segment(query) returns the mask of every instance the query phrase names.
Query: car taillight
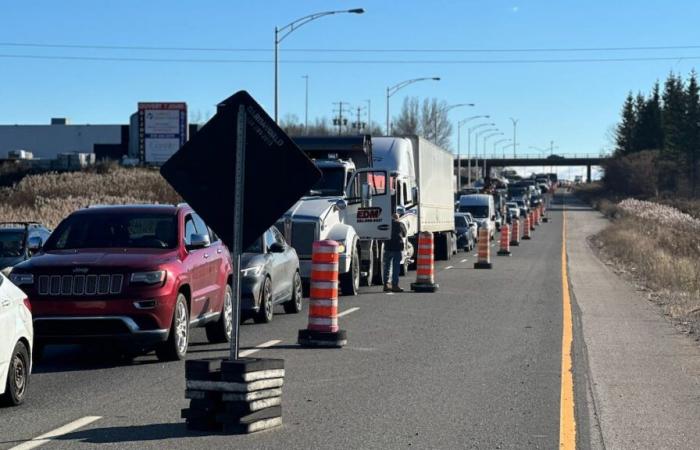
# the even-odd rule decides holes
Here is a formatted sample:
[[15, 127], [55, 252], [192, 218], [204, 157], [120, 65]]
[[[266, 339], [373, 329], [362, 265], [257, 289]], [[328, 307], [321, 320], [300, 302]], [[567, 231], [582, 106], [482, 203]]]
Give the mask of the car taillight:
[[27, 309], [31, 312], [32, 310], [31, 304], [28, 298], [26, 296], [23, 301]]

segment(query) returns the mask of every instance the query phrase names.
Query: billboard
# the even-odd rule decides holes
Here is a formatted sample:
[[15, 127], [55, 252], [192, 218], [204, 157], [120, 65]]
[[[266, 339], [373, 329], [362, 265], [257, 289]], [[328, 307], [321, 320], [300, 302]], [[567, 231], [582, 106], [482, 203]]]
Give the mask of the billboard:
[[145, 103], [139, 102], [138, 107], [139, 145], [139, 157], [142, 163], [153, 164], [162, 164], [174, 154], [187, 140], [187, 108], [185, 102], [175, 102]]

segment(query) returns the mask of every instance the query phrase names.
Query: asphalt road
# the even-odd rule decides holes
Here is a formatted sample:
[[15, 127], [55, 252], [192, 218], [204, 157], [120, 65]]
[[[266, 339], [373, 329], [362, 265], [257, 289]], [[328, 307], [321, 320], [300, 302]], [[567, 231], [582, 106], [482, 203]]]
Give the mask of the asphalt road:
[[[357, 308], [339, 320], [348, 333], [348, 346], [337, 350], [303, 350], [296, 345], [297, 330], [306, 326], [306, 311], [297, 315], [277, 314], [270, 325], [242, 325], [242, 349], [250, 349], [263, 343], [271, 347], [259, 350], [256, 356], [285, 358], [286, 372], [283, 399], [283, 426], [274, 430], [246, 436], [207, 435], [187, 431], [179, 411], [188, 405], [184, 397], [184, 363], [159, 363], [153, 355], [142, 356], [131, 362], [113, 362], [105, 352], [70, 347], [50, 349], [45, 361], [35, 367], [27, 402], [23, 407], [0, 410], [0, 449], [10, 448], [81, 418], [100, 417], [80, 428], [53, 439], [46, 448], [64, 448], [106, 446], [118, 448], [408, 448], [484, 448], [493, 449], [558, 448], [559, 440], [562, 316], [561, 251], [562, 239], [562, 214], [552, 210], [549, 222], [538, 227], [533, 239], [513, 248], [513, 257], [492, 256], [493, 270], [473, 270], [474, 254], [460, 253], [449, 262], [436, 265], [440, 291], [434, 294], [383, 294], [378, 287], [366, 288], [357, 297], [340, 297], [341, 312]], [[189, 358], [226, 356], [227, 346], [207, 344], [203, 331], [194, 331]], [[406, 289], [416, 273], [412, 271], [402, 282]]]

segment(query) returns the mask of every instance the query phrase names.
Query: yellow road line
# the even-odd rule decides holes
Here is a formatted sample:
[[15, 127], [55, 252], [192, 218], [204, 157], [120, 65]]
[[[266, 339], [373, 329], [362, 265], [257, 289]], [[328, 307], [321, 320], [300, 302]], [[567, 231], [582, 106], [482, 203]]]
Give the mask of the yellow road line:
[[573, 337], [573, 331], [571, 305], [571, 301], [569, 289], [568, 278], [566, 248], [566, 213], [565, 208], [562, 214], [563, 218], [562, 251], [561, 255], [562, 273], [563, 313], [562, 350], [560, 410], [560, 449], [571, 450], [576, 449], [576, 425], [574, 411], [574, 394], [572, 364], [571, 356]]

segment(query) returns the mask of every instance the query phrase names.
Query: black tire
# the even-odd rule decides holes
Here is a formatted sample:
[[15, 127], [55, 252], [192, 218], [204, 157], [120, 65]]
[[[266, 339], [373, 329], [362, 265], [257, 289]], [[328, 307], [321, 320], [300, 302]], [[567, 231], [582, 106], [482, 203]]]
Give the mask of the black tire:
[[[371, 258], [367, 264], [366, 271], [366, 275], [361, 277], [361, 281], [360, 281], [362, 286], [371, 286], [374, 278], [374, 272], [375, 268], [374, 266], [374, 262]], [[373, 250], [370, 250], [370, 255], [372, 255]]]
[[299, 272], [295, 272], [295, 273], [292, 285], [292, 299], [283, 305], [285, 313], [292, 314], [299, 313], [302, 309], [302, 304], [303, 292], [302, 281]]
[[266, 277], [261, 289], [259, 310], [254, 317], [255, 323], [268, 323], [272, 321], [274, 316], [273, 312], [274, 306], [272, 302], [272, 287], [270, 278]]
[[156, 354], [159, 360], [164, 361], [176, 361], [184, 359], [186, 355], [189, 341], [189, 311], [185, 295], [179, 292], [173, 312], [173, 317], [167, 341], [160, 344], [156, 347]]
[[451, 250], [451, 240], [449, 234], [439, 234], [434, 237], [435, 243], [435, 247], [434, 252], [435, 256], [435, 260], [445, 261], [449, 261], [452, 255]]
[[384, 261], [384, 243], [379, 242], [377, 246], [377, 254], [376, 258], [373, 258], [373, 264], [375, 264], [374, 273], [372, 283], [375, 285], [379, 285], [383, 286], [385, 282], [384, 277], [384, 271], [383, 267]]
[[352, 253], [350, 269], [347, 273], [341, 274], [339, 278], [342, 295], [347, 296], [353, 296], [358, 294], [360, 282], [360, 263], [357, 249]]
[[400, 268], [400, 273], [399, 271], [400, 276], [406, 276], [408, 273], [409, 267], [409, 263], [408, 258], [404, 258], [404, 261], [401, 263]]
[[230, 342], [233, 325], [233, 316], [232, 297], [233, 295], [231, 286], [227, 283], [224, 294], [224, 299], [219, 319], [215, 322], [206, 325], [206, 334], [207, 338], [210, 343], [223, 343]]
[[30, 373], [30, 359], [28, 350], [25, 344], [20, 341], [14, 347], [8, 369], [7, 380], [4, 394], [0, 398], [0, 403], [9, 406], [17, 406], [23, 403], [26, 396], [29, 383]]

